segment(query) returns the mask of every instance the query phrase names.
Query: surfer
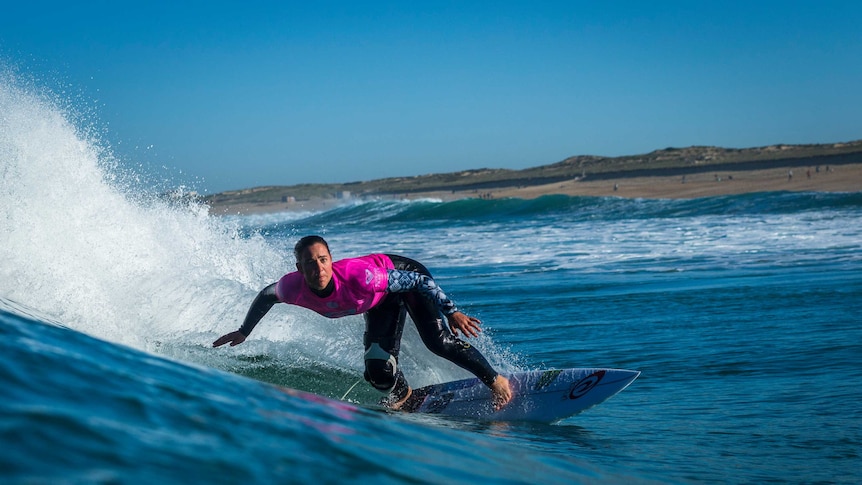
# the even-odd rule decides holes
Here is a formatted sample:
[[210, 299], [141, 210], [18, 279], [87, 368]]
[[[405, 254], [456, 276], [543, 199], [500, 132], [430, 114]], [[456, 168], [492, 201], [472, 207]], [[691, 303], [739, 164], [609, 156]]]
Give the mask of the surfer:
[[413, 393], [397, 363], [406, 313], [410, 314], [425, 345], [432, 352], [471, 372], [490, 388], [495, 409], [499, 409], [511, 400], [512, 394], [508, 379], [497, 373], [477, 349], [457, 336], [458, 331], [466, 337], [476, 337], [481, 330], [479, 320], [461, 313], [433, 280], [428, 270], [420, 262], [398, 255], [376, 254], [333, 262], [328, 244], [322, 237], [313, 235], [301, 238], [294, 248], [297, 271], [286, 274], [279, 281], [262, 289], [253, 302], [240, 328], [221, 337], [213, 343], [213, 348], [229, 343], [233, 346], [243, 343], [256, 325], [277, 302], [302, 306], [330, 318], [364, 314], [366, 325], [364, 337], [365, 379], [375, 388], [387, 394], [381, 403], [393, 409], [399, 409]]

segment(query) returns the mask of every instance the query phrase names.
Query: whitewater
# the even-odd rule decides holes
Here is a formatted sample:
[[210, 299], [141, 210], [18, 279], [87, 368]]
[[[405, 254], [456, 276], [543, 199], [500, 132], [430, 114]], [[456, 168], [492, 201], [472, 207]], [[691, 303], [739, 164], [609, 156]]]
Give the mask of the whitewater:
[[[6, 74], [0, 76], [0, 438], [6, 451], [0, 458], [0, 479], [5, 483], [299, 482], [490, 483], [859, 483], [862, 421], [862, 193], [767, 193], [688, 200], [661, 200], [552, 196], [531, 200], [361, 201], [320, 212], [213, 216], [182, 188], [153, 190], [132, 161], [116, 159], [107, 140], [62, 99]], [[211, 349], [213, 339], [238, 327], [258, 290], [294, 268], [291, 247], [307, 233], [326, 236], [336, 259], [378, 252], [402, 254], [422, 261], [462, 310], [483, 320], [486, 332], [473, 342], [497, 368], [506, 371], [575, 367], [614, 367], [641, 370], [642, 376], [618, 396], [585, 413], [553, 425], [481, 422], [379, 412], [371, 406], [379, 395], [362, 381], [362, 317], [329, 320], [302, 309], [279, 304], [243, 345]], [[463, 371], [428, 353], [408, 323], [402, 347], [402, 368], [414, 387], [468, 376]]]

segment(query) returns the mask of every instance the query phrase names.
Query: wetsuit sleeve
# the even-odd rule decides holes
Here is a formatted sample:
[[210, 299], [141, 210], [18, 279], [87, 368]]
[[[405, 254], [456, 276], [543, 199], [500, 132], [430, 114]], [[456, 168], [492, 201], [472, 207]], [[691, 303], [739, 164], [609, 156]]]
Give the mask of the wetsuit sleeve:
[[260, 291], [251, 306], [239, 331], [247, 337], [260, 320], [265, 316], [275, 303], [279, 302], [275, 290], [277, 283], [273, 283]]
[[450, 315], [458, 311], [453, 301], [449, 299], [443, 291], [430, 276], [416, 272], [393, 269], [388, 271], [388, 280], [387, 291], [392, 293], [405, 292], [416, 290], [425, 297], [432, 302], [446, 315]]

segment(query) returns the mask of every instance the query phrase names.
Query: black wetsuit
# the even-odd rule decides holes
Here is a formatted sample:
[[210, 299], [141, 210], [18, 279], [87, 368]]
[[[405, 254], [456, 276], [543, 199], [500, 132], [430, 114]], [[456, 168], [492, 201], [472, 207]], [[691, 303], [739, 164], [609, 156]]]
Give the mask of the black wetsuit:
[[[390, 398], [396, 402], [406, 396], [408, 386], [400, 368], [396, 368], [393, 376], [389, 361], [368, 358], [368, 353], [372, 344], [376, 343], [385, 351], [397, 359], [400, 352], [400, 345], [406, 314], [409, 313], [425, 346], [433, 353], [450, 361], [474, 374], [490, 387], [496, 378], [497, 374], [481, 353], [470, 344], [455, 336], [449, 328], [443, 315], [434, 303], [416, 291], [401, 293], [390, 293], [376, 306], [364, 314], [366, 325], [364, 344], [366, 352], [366, 379], [379, 389], [384, 390], [390, 389]], [[431, 277], [430, 273], [425, 266], [414, 260], [396, 255], [388, 255], [397, 269], [415, 272]]]

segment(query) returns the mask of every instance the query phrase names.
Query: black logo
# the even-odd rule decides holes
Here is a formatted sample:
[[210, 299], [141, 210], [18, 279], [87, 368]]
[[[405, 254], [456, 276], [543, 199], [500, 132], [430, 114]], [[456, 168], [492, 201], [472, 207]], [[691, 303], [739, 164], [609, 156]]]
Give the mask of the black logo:
[[569, 399], [576, 399], [585, 395], [598, 384], [605, 374], [606, 370], [600, 370], [582, 379], [575, 384], [573, 386], [569, 394]]

